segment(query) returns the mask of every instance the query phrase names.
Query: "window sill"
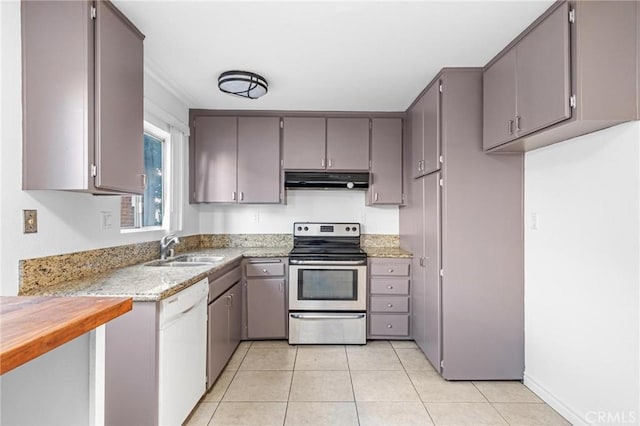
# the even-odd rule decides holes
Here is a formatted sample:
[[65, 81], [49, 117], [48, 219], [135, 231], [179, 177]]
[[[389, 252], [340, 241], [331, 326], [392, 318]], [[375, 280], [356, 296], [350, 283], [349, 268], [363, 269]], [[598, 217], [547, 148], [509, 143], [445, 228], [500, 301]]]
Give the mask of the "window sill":
[[156, 231], [170, 232], [161, 226], [153, 226], [153, 227], [131, 228], [124, 228], [120, 230], [121, 235], [122, 234], [133, 234], [147, 232], [158, 232]]

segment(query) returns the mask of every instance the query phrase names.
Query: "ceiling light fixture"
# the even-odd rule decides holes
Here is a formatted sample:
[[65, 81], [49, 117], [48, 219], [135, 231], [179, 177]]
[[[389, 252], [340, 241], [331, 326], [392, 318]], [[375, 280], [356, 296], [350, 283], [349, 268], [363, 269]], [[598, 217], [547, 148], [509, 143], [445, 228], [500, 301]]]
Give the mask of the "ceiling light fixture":
[[221, 74], [218, 79], [218, 86], [221, 91], [230, 94], [251, 99], [256, 99], [266, 94], [268, 90], [268, 82], [261, 76], [252, 72], [244, 71], [228, 71]]

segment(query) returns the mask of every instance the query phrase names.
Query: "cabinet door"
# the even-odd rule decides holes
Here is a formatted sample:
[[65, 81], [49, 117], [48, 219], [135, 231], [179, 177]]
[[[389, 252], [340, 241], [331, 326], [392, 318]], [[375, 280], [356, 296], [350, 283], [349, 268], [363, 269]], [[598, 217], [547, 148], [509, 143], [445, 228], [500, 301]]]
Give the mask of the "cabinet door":
[[238, 199], [240, 203], [280, 203], [280, 137], [279, 117], [239, 117], [238, 122]]
[[408, 241], [410, 248], [414, 255], [412, 259], [411, 268], [411, 301], [412, 305], [411, 314], [411, 328], [413, 333], [414, 339], [419, 347], [425, 352], [426, 350], [426, 337], [425, 332], [426, 324], [425, 301], [425, 288], [424, 251], [423, 222], [424, 218], [423, 210], [424, 206], [423, 200], [424, 194], [424, 179], [411, 180], [409, 213], [406, 219], [412, 223], [412, 227]]
[[365, 171], [369, 170], [369, 118], [327, 118], [327, 169], [332, 170], [340, 170], [353, 171], [360, 170]]
[[302, 170], [323, 170], [326, 166], [326, 122], [325, 118], [305, 117], [297, 117], [293, 118], [283, 118], [283, 160], [285, 169]]
[[424, 177], [424, 229], [423, 233], [424, 241], [424, 276], [425, 282], [424, 287], [425, 341], [422, 349], [429, 360], [436, 370], [440, 372], [440, 362], [442, 358], [441, 337], [441, 278], [440, 274], [441, 264], [441, 190], [440, 183], [441, 173], [435, 173]]
[[372, 182], [369, 193], [371, 204], [402, 204], [402, 119], [387, 118], [372, 119], [371, 168]]
[[519, 137], [525, 135], [571, 117], [570, 100], [571, 92], [570, 79], [569, 22], [569, 4], [565, 3], [551, 14], [526, 36], [517, 46], [517, 106], [516, 129]]
[[231, 117], [200, 116], [195, 118], [195, 172], [195, 202], [235, 202], [237, 198], [236, 186], [237, 152], [237, 118]]
[[208, 305], [208, 341], [207, 346], [208, 350], [207, 355], [207, 387], [211, 387], [220, 373], [221, 373], [229, 358], [228, 325], [229, 298], [227, 292]]
[[143, 130], [143, 35], [117, 11], [110, 2], [96, 2], [97, 12], [95, 32], [95, 84], [96, 150], [95, 154], [97, 170], [95, 184], [97, 188], [140, 194], [144, 192]]
[[231, 356], [240, 342], [242, 335], [242, 287], [240, 282], [238, 282], [228, 291], [230, 298], [229, 315], [228, 319], [229, 329], [229, 337], [228, 341], [229, 347], [229, 356]]
[[286, 338], [286, 315], [285, 294], [284, 287], [285, 283], [284, 279], [251, 279], [247, 281], [247, 314], [248, 338], [252, 339], [269, 338]]
[[440, 82], [436, 81], [427, 91], [423, 98], [423, 127], [423, 161], [422, 174], [428, 174], [440, 169], [440, 154], [441, 150], [440, 135]]
[[424, 116], [423, 112], [425, 99], [423, 95], [412, 107], [409, 112], [409, 117], [411, 129], [410, 142], [411, 151], [410, 155], [411, 159], [411, 177], [416, 178], [422, 175], [424, 155], [423, 149], [424, 129]]
[[483, 146], [485, 150], [498, 146], [515, 138], [516, 92], [516, 49], [511, 49], [487, 69], [483, 74]]

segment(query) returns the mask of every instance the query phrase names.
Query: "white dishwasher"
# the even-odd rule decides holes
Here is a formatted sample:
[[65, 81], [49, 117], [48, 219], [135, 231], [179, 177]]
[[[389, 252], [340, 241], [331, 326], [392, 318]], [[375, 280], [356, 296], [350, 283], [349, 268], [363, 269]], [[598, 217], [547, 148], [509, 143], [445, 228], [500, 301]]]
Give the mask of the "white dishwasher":
[[181, 425], [204, 393], [206, 388], [207, 300], [209, 287], [207, 278], [178, 293], [160, 302], [159, 317], [159, 384], [159, 406], [158, 421], [160, 426], [177, 426]]

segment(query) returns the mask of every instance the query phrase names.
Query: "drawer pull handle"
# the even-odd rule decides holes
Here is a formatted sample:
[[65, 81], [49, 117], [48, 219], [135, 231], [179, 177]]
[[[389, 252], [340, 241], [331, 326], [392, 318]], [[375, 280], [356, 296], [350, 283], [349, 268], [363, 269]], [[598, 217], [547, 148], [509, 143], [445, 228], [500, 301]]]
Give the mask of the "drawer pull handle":
[[393, 304], [389, 303], [386, 305], [390, 308], [394, 307], [393, 306]]
[[391, 324], [387, 324], [387, 328], [390, 328], [388, 329], [392, 328], [392, 325]]
[[265, 267], [262, 271], [263, 273], [267, 273], [267, 269]]
[[394, 270], [390, 268], [388, 271], [389, 273], [393, 273], [394, 271]]
[[388, 285], [387, 288], [391, 290], [392, 288], [393, 290], [393, 286], [392, 285]]

